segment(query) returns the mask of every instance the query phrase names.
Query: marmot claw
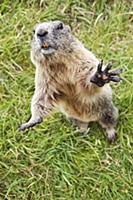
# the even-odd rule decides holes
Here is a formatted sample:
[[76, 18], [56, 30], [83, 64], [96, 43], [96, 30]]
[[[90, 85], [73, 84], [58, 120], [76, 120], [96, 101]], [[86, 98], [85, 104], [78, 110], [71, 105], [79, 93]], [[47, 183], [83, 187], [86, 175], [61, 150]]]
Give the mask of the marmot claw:
[[124, 70], [121, 68], [119, 68], [114, 70], [110, 72], [109, 71], [112, 67], [112, 62], [109, 62], [104, 70], [102, 70], [103, 62], [102, 60], [98, 65], [97, 70], [93, 77], [89, 80], [93, 83], [94, 83], [100, 87], [101, 87], [107, 83], [111, 82], [109, 81], [118, 82], [122, 80], [122, 78], [120, 77], [115, 76], [118, 75]]

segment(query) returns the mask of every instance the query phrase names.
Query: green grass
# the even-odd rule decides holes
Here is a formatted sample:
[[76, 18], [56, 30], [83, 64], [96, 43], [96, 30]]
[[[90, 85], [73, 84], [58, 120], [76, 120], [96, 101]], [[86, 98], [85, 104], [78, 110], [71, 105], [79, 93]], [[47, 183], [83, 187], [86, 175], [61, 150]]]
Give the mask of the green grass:
[[[116, 1], [99, 0], [95, 1], [79, 0], [57, 0], [53, 1], [47, 0], [16, 1], [3, 0], [0, 4], [1, 15], [0, 16], [0, 118], [0, 199], [5, 200], [105, 200], [133, 200], [133, 103], [133, 13], [131, 1], [126, 0]], [[114, 67], [123, 66], [124, 70], [122, 77], [124, 81], [118, 84], [112, 84], [114, 95], [114, 101], [120, 112], [119, 121], [117, 128], [117, 139], [115, 143], [111, 145], [108, 144], [104, 137], [102, 129], [95, 123], [90, 125], [91, 129], [89, 135], [80, 135], [76, 133], [72, 126], [66, 121], [65, 117], [58, 113], [53, 115], [48, 118], [41, 124], [23, 133], [18, 132], [16, 129], [19, 123], [26, 121], [30, 114], [30, 100], [34, 90], [34, 73], [35, 69], [30, 60], [29, 54], [30, 50], [29, 44], [30, 40], [32, 27], [39, 21], [55, 20], [56, 19], [61, 19], [66, 23], [70, 24], [75, 35], [83, 42], [85, 46], [93, 51], [99, 59], [104, 59], [104, 63], [110, 60], [114, 60]]]

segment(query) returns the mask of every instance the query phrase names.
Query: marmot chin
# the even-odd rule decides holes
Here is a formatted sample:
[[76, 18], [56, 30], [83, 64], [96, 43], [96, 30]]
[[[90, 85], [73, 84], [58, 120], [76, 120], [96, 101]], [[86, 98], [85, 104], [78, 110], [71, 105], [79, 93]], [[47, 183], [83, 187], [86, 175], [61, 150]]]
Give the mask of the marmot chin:
[[62, 21], [51, 21], [37, 24], [34, 28], [31, 43], [31, 60], [36, 67], [35, 82], [35, 91], [31, 103], [31, 117], [29, 121], [19, 126], [19, 130], [24, 130], [33, 126], [39, 123], [49, 114], [54, 111], [59, 111], [65, 114], [69, 120], [81, 130], [86, 130], [89, 122], [96, 121], [104, 128], [108, 141], [111, 142], [115, 139], [115, 127], [117, 122], [118, 112], [112, 101], [112, 90], [109, 84], [110, 81], [118, 82], [122, 79], [116, 76], [121, 72], [121, 69], [117, 69], [109, 72], [113, 64], [109, 63], [105, 66], [87, 49], [84, 46], [78, 39], [73, 36], [69, 26], [64, 24]]

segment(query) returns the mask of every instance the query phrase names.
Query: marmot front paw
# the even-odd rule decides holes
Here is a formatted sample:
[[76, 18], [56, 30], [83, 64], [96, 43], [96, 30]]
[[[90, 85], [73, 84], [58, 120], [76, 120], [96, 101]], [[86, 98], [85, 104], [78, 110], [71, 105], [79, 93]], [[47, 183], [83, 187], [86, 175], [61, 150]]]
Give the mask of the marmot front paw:
[[112, 64], [113, 63], [109, 62], [106, 67], [102, 72], [103, 61], [101, 61], [98, 65], [96, 73], [92, 77], [90, 80], [91, 82], [96, 84], [97, 86], [101, 87], [107, 83], [109, 83], [111, 81], [115, 82], [119, 82], [119, 81], [123, 79], [119, 77], [116, 77], [116, 75], [118, 75], [122, 72], [122, 68], [119, 68], [110, 72], [108, 71], [112, 68]]

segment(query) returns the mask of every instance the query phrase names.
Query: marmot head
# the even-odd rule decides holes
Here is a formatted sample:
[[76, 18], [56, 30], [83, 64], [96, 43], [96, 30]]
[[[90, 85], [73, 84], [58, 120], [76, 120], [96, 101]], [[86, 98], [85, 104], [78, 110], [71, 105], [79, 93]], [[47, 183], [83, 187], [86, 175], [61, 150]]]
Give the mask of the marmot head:
[[58, 56], [59, 56], [63, 53], [71, 52], [71, 44], [74, 40], [74, 38], [71, 33], [70, 27], [67, 25], [66, 25], [61, 21], [49, 21], [51, 22], [46, 22], [40, 23], [36, 25], [35, 26], [33, 30], [33, 35], [31, 43], [31, 50], [32, 54], [34, 54], [33, 56], [37, 57], [35, 58], [40, 57], [42, 60], [42, 56], [45, 57], [49, 57], [58, 52]]

